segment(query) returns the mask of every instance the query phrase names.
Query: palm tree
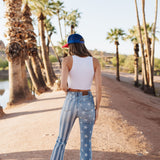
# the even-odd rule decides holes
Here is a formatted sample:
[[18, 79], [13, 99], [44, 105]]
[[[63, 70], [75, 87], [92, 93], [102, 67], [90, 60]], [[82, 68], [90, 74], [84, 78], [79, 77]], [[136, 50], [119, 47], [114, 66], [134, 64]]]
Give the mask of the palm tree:
[[151, 39], [148, 35], [146, 20], [145, 13], [145, 0], [142, 0], [142, 11], [143, 21], [144, 37], [145, 37], [144, 40], [146, 55], [144, 58], [144, 51], [142, 37], [141, 29], [139, 19], [138, 9], [137, 5], [137, 1], [135, 0], [136, 12], [137, 16], [137, 20], [139, 31], [139, 35], [141, 42], [142, 53], [142, 57], [143, 63], [142, 61], [144, 72], [144, 77], [145, 81], [144, 82], [145, 84], [144, 91], [147, 93], [155, 95], [155, 91], [153, 78], [154, 66], [154, 55], [155, 39], [156, 24], [157, 18], [158, 4], [158, 0], [156, 0], [155, 18], [153, 33], [153, 40], [154, 42], [152, 42], [153, 47], [151, 51]]
[[49, 9], [53, 12], [51, 13], [57, 15], [58, 19], [59, 26], [61, 38], [61, 42], [63, 39], [61, 26], [61, 22], [60, 22], [62, 18], [62, 15], [64, 6], [64, 2], [62, 2], [58, 0], [55, 2], [54, 1], [49, 3], [48, 8], [51, 8]]
[[146, 66], [146, 62], [144, 52], [144, 46], [142, 37], [142, 33], [139, 17], [138, 8], [137, 4], [137, 0], [135, 0], [135, 6], [136, 10], [137, 22], [138, 31], [140, 43], [142, 56], [142, 75], [144, 84], [142, 89], [146, 90], [147, 86], [148, 86], [147, 73]]
[[62, 18], [64, 21], [64, 26], [65, 38], [67, 37], [66, 28], [67, 24], [66, 19], [67, 21], [67, 17], [69, 13], [67, 11], [63, 10]]
[[152, 75], [152, 86], [154, 86], [154, 73], [153, 75], [154, 71], [154, 59], [155, 45], [155, 39], [156, 35], [155, 37], [156, 27], [157, 21], [158, 7], [158, 0], [156, 0], [155, 11], [155, 18], [153, 26], [152, 42], [151, 59], [151, 63]]
[[55, 28], [51, 23], [51, 19], [49, 19], [47, 20], [46, 18], [45, 23], [45, 27], [48, 39], [47, 46], [49, 52], [49, 44], [51, 43], [52, 48], [56, 56], [58, 61], [59, 61], [60, 69], [61, 67], [61, 61], [57, 53], [52, 41], [51, 42], [51, 37], [53, 33], [56, 33], [56, 29]]
[[81, 18], [80, 14], [82, 14], [78, 12], [78, 9], [75, 10], [71, 11], [71, 12], [67, 17], [67, 23], [66, 24], [71, 27], [71, 32], [69, 33], [74, 34], [75, 33], [74, 29], [76, 29], [74, 28], [78, 26], [78, 19]]
[[26, 52], [28, 56], [28, 58], [26, 60], [26, 64], [28, 71], [30, 75], [31, 80], [35, 90], [36, 94], [38, 94], [42, 93], [48, 89], [44, 81], [40, 67], [40, 65], [38, 59], [38, 52], [37, 48], [36, 33], [35, 35], [32, 23], [30, 8], [29, 9], [28, 3], [26, 3], [24, 8], [23, 11], [22, 21], [25, 26], [26, 35], [25, 36], [26, 48]]
[[122, 29], [114, 28], [116, 29], [111, 29], [110, 32], [107, 33], [107, 35], [106, 40], [110, 40], [110, 42], [114, 42], [116, 46], [116, 55], [117, 65], [116, 74], [116, 78], [119, 82], [120, 81], [119, 70], [119, 53], [118, 49], [119, 41], [120, 38], [123, 39], [125, 34], [123, 30]]
[[54, 82], [56, 78], [54, 73], [51, 68], [52, 67], [50, 62], [49, 60], [49, 56], [46, 51], [47, 46], [46, 48], [45, 37], [45, 28], [44, 21], [47, 15], [51, 16], [52, 14], [52, 12], [50, 8], [49, 9], [49, 4], [48, 0], [30, 0], [29, 6], [30, 6], [34, 14], [38, 17], [38, 21], [39, 29], [41, 40], [41, 46], [43, 62], [45, 70], [46, 79], [48, 86], [53, 86]]
[[132, 29], [129, 29], [129, 34], [124, 38], [126, 39], [130, 39], [131, 41], [134, 45], [134, 64], [135, 68], [134, 66], [135, 76], [134, 81], [135, 83], [133, 84], [137, 87], [139, 86], [138, 73], [138, 66], [139, 52], [139, 41], [138, 32], [138, 28], [135, 26], [134, 25]]
[[8, 26], [8, 30], [7, 34], [9, 43], [6, 48], [6, 52], [9, 63], [9, 80], [10, 90], [9, 101], [8, 105], [10, 106], [21, 102], [24, 100], [28, 99], [32, 99], [33, 97], [30, 90], [29, 89], [27, 81], [26, 71], [25, 66], [25, 62], [24, 62], [26, 57], [24, 47], [25, 49], [24, 36], [24, 27], [22, 31], [22, 29], [23, 25], [21, 21], [21, 14], [22, 16], [21, 10], [22, 2], [21, 0], [17, 1], [14, 1], [4, 0], [6, 5], [6, 17], [8, 21], [7, 21], [6, 25]]

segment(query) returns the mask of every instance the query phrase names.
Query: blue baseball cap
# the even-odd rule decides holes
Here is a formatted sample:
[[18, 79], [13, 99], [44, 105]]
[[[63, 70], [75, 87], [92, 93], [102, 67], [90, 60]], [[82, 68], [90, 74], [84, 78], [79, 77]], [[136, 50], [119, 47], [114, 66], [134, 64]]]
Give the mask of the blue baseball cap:
[[82, 36], [78, 34], [73, 34], [69, 36], [68, 39], [68, 43], [62, 46], [62, 48], [68, 48], [68, 45], [74, 43], [84, 43], [84, 40]]

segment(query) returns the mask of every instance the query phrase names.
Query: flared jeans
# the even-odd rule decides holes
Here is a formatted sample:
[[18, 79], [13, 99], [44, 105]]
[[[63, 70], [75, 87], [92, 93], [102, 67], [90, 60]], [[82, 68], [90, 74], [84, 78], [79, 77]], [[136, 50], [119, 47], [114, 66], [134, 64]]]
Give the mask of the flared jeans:
[[65, 148], [71, 130], [76, 119], [77, 118], [79, 118], [80, 132], [81, 137], [80, 156], [80, 160], [92, 160], [92, 156], [91, 141], [93, 127], [95, 120], [95, 113], [94, 102], [93, 97], [91, 92], [89, 90], [88, 95], [82, 95], [82, 92], [68, 92], [62, 109], [61, 112], [60, 122], [59, 135], [58, 137], [51, 156], [50, 160], [63, 160]]

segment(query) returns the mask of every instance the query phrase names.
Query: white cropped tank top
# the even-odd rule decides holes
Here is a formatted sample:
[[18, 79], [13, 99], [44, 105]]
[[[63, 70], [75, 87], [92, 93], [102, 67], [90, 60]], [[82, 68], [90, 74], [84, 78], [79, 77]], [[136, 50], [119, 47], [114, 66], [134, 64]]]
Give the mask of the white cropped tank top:
[[72, 67], [69, 73], [68, 78], [68, 88], [84, 90], [90, 90], [91, 88], [92, 83], [94, 75], [94, 74], [93, 57], [87, 56], [89, 57], [81, 57], [74, 55], [71, 57], [73, 58], [73, 62]]

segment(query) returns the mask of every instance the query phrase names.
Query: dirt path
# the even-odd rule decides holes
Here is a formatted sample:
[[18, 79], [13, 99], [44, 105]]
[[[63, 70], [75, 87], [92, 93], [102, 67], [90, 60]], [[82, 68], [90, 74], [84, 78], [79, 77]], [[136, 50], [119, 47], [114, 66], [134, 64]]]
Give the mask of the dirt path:
[[[127, 83], [117, 81], [109, 77], [107, 73], [104, 73], [103, 80], [103, 96], [101, 106], [99, 119], [94, 127], [92, 143], [93, 153], [93, 160], [160, 160], [160, 98], [153, 97], [145, 94], [138, 89]], [[20, 107], [12, 109], [4, 110], [7, 115], [5, 118], [0, 120], [0, 160], [49, 160], [55, 142], [58, 135], [60, 112], [66, 95], [61, 91], [58, 92], [49, 92], [37, 97], [37, 100], [24, 104]], [[79, 152], [80, 140], [78, 119], [75, 124], [71, 132], [66, 148], [64, 160], [79, 160]], [[91, 90], [95, 96], [94, 88], [94, 84]]]

